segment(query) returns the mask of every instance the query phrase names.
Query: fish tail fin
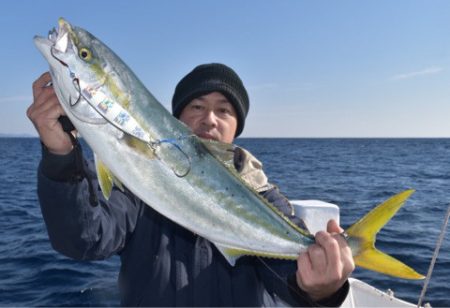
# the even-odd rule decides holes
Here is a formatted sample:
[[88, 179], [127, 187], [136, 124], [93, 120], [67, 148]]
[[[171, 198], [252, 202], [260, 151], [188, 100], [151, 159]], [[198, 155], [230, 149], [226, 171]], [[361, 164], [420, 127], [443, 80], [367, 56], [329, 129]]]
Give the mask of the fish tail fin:
[[349, 244], [354, 252], [354, 260], [356, 265], [364, 268], [392, 276], [407, 279], [422, 279], [426, 277], [418, 273], [413, 269], [402, 262], [376, 249], [375, 246], [376, 235], [379, 231], [395, 214], [414, 191], [415, 190], [407, 190], [392, 197], [379, 205], [345, 231], [349, 237]]

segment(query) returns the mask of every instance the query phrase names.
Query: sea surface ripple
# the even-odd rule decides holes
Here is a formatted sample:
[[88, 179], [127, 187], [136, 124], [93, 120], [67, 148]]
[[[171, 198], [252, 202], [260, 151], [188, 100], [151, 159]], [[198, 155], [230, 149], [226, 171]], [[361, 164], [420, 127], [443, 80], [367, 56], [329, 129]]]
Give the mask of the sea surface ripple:
[[[238, 144], [246, 148], [262, 161], [270, 181], [278, 186], [289, 199], [318, 199], [340, 205], [342, 226], [349, 226], [376, 205], [394, 194], [409, 188], [417, 189], [407, 203], [377, 236], [377, 245], [380, 249], [405, 262], [423, 274], [427, 272], [450, 199], [449, 191], [450, 183], [449, 163], [450, 153], [450, 139], [243, 139], [236, 140]], [[80, 262], [64, 257], [53, 250], [48, 238], [36, 194], [36, 174], [41, 155], [40, 141], [35, 138], [0, 138], [0, 229], [2, 233], [0, 240], [0, 306], [119, 306], [117, 279], [120, 261], [117, 256], [104, 261]], [[424, 300], [434, 306], [450, 306], [450, 243], [447, 232]], [[398, 298], [417, 303], [424, 281], [411, 281], [394, 278], [357, 268], [353, 276], [371, 284], [382, 290], [392, 289]]]

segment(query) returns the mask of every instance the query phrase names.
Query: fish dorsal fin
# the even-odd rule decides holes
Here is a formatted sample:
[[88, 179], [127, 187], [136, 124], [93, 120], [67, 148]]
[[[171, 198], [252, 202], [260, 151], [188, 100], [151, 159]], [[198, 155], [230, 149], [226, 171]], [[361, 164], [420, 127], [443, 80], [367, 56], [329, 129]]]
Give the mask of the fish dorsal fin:
[[255, 157], [248, 151], [240, 147], [236, 147], [235, 152], [235, 167], [238, 172], [245, 183], [254, 189], [258, 192], [267, 191], [274, 186], [268, 182], [268, 179], [263, 170], [263, 164]]
[[[235, 145], [214, 141], [206, 140], [198, 138], [208, 151], [213, 156], [220, 162], [247, 187], [254, 192], [257, 197], [277, 214], [281, 217], [295, 229], [299, 232], [305, 235], [309, 235], [309, 233], [294, 223], [281, 211], [259, 194], [260, 193], [271, 189], [275, 186], [268, 182], [268, 179], [264, 172], [262, 163], [258, 160], [248, 151]], [[280, 256], [272, 256], [277, 258]]]
[[124, 188], [122, 184], [112, 173], [100, 159], [99, 160], [96, 154], [94, 154], [95, 163], [97, 175], [100, 187], [104, 196], [106, 200], [108, 200], [111, 194], [113, 185], [117, 186], [121, 191], [124, 191]]
[[202, 139], [199, 138], [203, 144], [215, 158], [221, 162], [228, 168], [233, 168], [234, 170], [234, 158], [235, 150], [236, 146], [232, 144], [216, 141], [212, 140]]

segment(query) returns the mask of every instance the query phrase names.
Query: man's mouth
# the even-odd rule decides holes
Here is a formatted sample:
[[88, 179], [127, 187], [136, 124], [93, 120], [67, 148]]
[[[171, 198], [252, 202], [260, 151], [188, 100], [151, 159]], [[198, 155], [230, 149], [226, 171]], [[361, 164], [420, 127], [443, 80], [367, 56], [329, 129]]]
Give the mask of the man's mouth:
[[197, 133], [198, 137], [203, 138], [201, 139], [217, 140], [218, 140], [215, 135], [212, 134], [207, 132], [200, 132], [202, 133]]

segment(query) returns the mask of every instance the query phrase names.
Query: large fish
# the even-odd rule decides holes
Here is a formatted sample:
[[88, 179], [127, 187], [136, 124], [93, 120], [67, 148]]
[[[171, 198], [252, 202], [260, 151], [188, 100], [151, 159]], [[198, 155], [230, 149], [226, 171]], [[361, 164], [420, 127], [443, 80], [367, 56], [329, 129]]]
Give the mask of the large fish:
[[[194, 135], [190, 129], [171, 115], [152, 95], [118, 56], [91, 34], [60, 19], [58, 28], [51, 31], [47, 38], [35, 36], [34, 42], [49, 64], [54, 88], [63, 108], [78, 131], [95, 153], [98, 177], [104, 194], [108, 197], [114, 184], [118, 186], [124, 185], [147, 204], [171, 220], [214, 243], [232, 265], [242, 254], [295, 260], [302, 251], [314, 242], [314, 237], [294, 224], [263, 198], [243, 180], [233, 168], [228, 149], [233, 146], [202, 140]], [[413, 191], [408, 190], [393, 197], [373, 210], [346, 231], [356, 265], [390, 275], [410, 279], [424, 278], [405, 264], [375, 249], [375, 235], [403, 204]]]

